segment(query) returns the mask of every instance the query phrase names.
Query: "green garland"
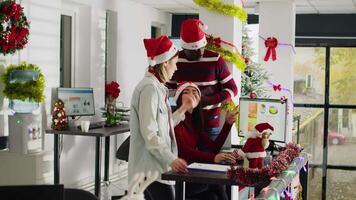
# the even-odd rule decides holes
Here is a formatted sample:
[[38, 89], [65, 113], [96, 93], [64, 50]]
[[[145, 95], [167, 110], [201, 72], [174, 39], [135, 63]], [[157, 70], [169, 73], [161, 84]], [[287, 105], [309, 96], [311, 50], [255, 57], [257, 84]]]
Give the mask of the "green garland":
[[247, 20], [247, 13], [242, 7], [224, 3], [219, 0], [193, 0], [195, 4], [196, 4], [207, 9], [211, 11], [214, 11], [221, 14], [228, 15], [236, 17], [242, 21], [242, 22], [246, 22]]
[[223, 58], [231, 63], [232, 63], [243, 73], [246, 67], [245, 59], [240, 55], [238, 53], [234, 53], [230, 51], [217, 46], [213, 44], [208, 42], [208, 43], [205, 48], [209, 50], [220, 54]]
[[[6, 73], [1, 76], [2, 79], [5, 84], [4, 95], [9, 99], [16, 99], [24, 101], [27, 100], [37, 102], [43, 102], [45, 98], [44, 94], [45, 80], [44, 76], [41, 72], [40, 68], [36, 65], [23, 62], [18, 65], [9, 65], [6, 69]], [[12, 71], [16, 71], [17, 70], [28, 70], [37, 71], [39, 74], [38, 79], [35, 81], [20, 82], [10, 83], [10, 75]]]

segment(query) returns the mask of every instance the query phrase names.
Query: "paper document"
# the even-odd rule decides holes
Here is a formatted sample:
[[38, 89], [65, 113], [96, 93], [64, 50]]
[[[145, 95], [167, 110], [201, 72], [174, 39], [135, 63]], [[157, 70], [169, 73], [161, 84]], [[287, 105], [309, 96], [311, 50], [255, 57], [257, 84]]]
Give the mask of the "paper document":
[[188, 164], [188, 169], [197, 170], [209, 171], [218, 172], [225, 172], [231, 167], [228, 165], [213, 164], [199, 163], [193, 163], [189, 165]]

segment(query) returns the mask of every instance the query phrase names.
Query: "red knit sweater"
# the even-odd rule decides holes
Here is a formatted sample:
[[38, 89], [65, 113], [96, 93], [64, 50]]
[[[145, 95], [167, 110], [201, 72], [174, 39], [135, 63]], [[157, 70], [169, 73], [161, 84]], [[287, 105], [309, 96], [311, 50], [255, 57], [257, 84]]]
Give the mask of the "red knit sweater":
[[[218, 137], [214, 141], [209, 138], [207, 134], [203, 133], [196, 132], [193, 127], [192, 116], [190, 113], [185, 113], [185, 120], [179, 123], [175, 128], [175, 133], [178, 149], [178, 156], [183, 159], [187, 161], [188, 163], [197, 162], [213, 163], [216, 155], [220, 150], [224, 143], [231, 129], [232, 125], [225, 123]], [[210, 152], [204, 152], [197, 149], [198, 144], [205, 146]]]
[[179, 59], [177, 65], [177, 70], [174, 74], [173, 78], [167, 84], [168, 88], [176, 89], [177, 82], [190, 81], [198, 85], [203, 97], [202, 100], [203, 112], [204, 118], [208, 121], [205, 124], [205, 130], [210, 130], [208, 129], [219, 127], [220, 107], [222, 101], [228, 100], [237, 95], [237, 87], [225, 62], [220, 56], [219, 54], [206, 50], [205, 50], [202, 58], [198, 61], [189, 61], [187, 60], [183, 51], [179, 52]]

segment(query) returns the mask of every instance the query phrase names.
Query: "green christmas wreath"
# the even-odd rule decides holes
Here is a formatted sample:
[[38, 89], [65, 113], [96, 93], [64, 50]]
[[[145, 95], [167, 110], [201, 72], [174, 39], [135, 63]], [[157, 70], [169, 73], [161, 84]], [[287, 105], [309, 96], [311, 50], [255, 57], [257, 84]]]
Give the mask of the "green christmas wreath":
[[[27, 100], [37, 102], [43, 102], [45, 98], [44, 93], [45, 83], [45, 79], [39, 67], [36, 65], [24, 62], [17, 65], [9, 65], [6, 69], [6, 73], [2, 75], [2, 79], [5, 85], [4, 91], [3, 92], [5, 96], [9, 99], [15, 99], [24, 101]], [[34, 72], [38, 75], [32, 80], [28, 80], [27, 81], [15, 80], [14, 82], [13, 73], [20, 71], [27, 72]]]

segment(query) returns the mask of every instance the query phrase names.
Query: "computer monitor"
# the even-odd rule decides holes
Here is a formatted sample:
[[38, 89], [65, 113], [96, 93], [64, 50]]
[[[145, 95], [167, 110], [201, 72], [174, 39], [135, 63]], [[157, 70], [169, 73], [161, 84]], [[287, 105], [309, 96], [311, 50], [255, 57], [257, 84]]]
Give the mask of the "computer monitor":
[[286, 131], [287, 109], [287, 102], [282, 103], [280, 99], [260, 99], [240, 98], [240, 103], [238, 135], [241, 137], [245, 137], [246, 133], [253, 130], [256, 124], [264, 122], [271, 124], [274, 128], [273, 134], [269, 137], [271, 141], [281, 142], [286, 143]]
[[57, 98], [62, 100], [64, 103], [65, 108], [67, 117], [68, 116], [88, 116], [95, 115], [95, 108], [94, 103], [93, 88], [58, 88], [57, 91]]

